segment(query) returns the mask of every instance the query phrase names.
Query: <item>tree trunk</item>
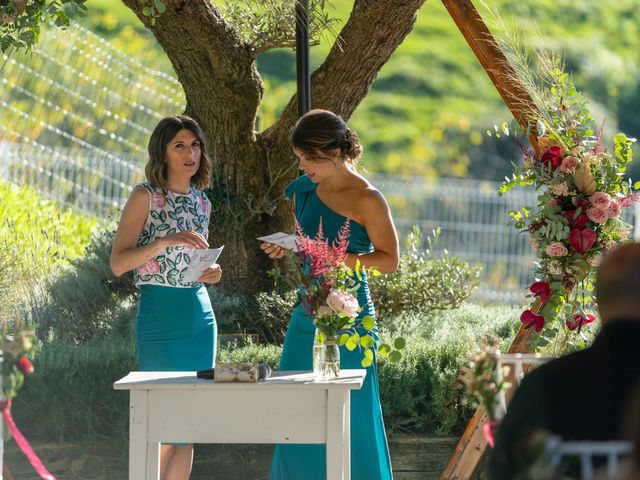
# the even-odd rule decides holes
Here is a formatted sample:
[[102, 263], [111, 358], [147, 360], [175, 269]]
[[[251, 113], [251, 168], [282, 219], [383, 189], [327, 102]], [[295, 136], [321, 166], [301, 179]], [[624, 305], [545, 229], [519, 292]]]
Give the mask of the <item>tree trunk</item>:
[[[214, 205], [210, 225], [210, 243], [216, 246], [224, 244], [226, 249], [220, 261], [224, 271], [222, 286], [228, 290], [243, 293], [255, 293], [269, 286], [265, 272], [272, 264], [260, 250], [256, 237], [282, 230], [292, 230], [291, 207], [282, 201], [283, 188], [299, 172], [288, 141], [288, 133], [296, 119], [296, 97], [291, 99], [280, 118], [261, 135], [255, 129], [256, 116], [264, 88], [255, 63], [255, 51], [239, 39], [232, 27], [225, 22], [215, 4], [209, 0], [165, 0], [167, 11], [157, 17], [153, 25], [143, 14], [139, 0], [122, 0], [153, 33], [167, 54], [184, 89], [187, 101], [186, 113], [196, 119], [202, 127], [207, 138], [214, 170], [211, 194]], [[324, 63], [312, 76], [312, 100], [314, 107], [330, 109], [348, 119], [367, 93], [378, 72], [414, 26], [417, 11], [425, 0], [403, 0], [395, 2], [392, 10], [385, 0], [357, 0], [349, 19]]]

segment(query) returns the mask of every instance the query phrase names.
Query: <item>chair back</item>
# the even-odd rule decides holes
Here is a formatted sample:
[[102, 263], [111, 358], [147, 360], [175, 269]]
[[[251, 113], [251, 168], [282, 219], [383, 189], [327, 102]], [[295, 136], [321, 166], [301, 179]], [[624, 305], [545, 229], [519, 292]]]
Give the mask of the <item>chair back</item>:
[[580, 462], [580, 475], [581, 480], [589, 480], [593, 478], [595, 473], [594, 459], [599, 458], [606, 458], [606, 473], [607, 477], [612, 479], [617, 478], [620, 472], [620, 461], [622, 457], [629, 455], [632, 451], [632, 443], [625, 441], [569, 441], [563, 442], [560, 437], [554, 436], [550, 440], [547, 446], [552, 465], [556, 468], [565, 457], [578, 457]]

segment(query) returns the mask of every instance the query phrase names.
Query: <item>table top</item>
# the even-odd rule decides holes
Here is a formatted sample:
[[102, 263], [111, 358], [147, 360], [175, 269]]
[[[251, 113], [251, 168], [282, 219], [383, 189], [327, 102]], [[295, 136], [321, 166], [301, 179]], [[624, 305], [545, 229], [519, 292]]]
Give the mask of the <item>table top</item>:
[[283, 389], [300, 388], [325, 390], [332, 389], [346, 389], [359, 390], [362, 386], [365, 377], [368, 372], [364, 369], [347, 369], [340, 371], [340, 377], [334, 380], [324, 381], [315, 380], [313, 373], [308, 371], [277, 371], [265, 380], [254, 383], [217, 383], [212, 380], [196, 378], [196, 371], [186, 372], [145, 372], [133, 371], [126, 376], [114, 383], [114, 390], [146, 390], [193, 389], [238, 390]]

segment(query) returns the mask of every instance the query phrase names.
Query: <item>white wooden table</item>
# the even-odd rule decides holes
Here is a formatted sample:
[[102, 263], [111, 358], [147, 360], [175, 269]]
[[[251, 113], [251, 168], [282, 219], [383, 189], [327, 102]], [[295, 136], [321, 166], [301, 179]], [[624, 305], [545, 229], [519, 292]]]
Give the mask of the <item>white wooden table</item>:
[[159, 451], [161, 442], [200, 443], [234, 443], [327, 444], [327, 478], [333, 480], [350, 480], [350, 392], [361, 388], [367, 370], [341, 370], [338, 380], [316, 383], [311, 372], [277, 371], [265, 381], [254, 383], [215, 383], [210, 380], [197, 379], [194, 372], [132, 372], [113, 384], [116, 390], [130, 390], [130, 425], [129, 480], [159, 480]]

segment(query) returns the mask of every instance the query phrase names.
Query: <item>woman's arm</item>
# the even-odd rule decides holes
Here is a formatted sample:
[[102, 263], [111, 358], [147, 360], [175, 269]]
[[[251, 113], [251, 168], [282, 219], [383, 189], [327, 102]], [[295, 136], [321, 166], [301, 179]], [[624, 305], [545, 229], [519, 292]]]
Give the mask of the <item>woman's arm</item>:
[[378, 190], [368, 189], [356, 206], [356, 217], [360, 219], [374, 248], [373, 253], [362, 254], [348, 253], [346, 260], [347, 266], [354, 268], [357, 259], [361, 265], [367, 267], [375, 267], [382, 273], [392, 273], [397, 269], [399, 261], [399, 252], [398, 239], [389, 208], [384, 196]]
[[184, 231], [157, 239], [143, 246], [137, 246], [138, 239], [148, 216], [150, 204], [150, 197], [148, 191], [142, 186], [135, 187], [124, 208], [115, 237], [110, 260], [110, 267], [115, 275], [119, 276], [140, 266], [163, 251], [166, 247], [183, 245], [193, 248], [207, 248], [209, 243], [199, 234], [192, 231]]

